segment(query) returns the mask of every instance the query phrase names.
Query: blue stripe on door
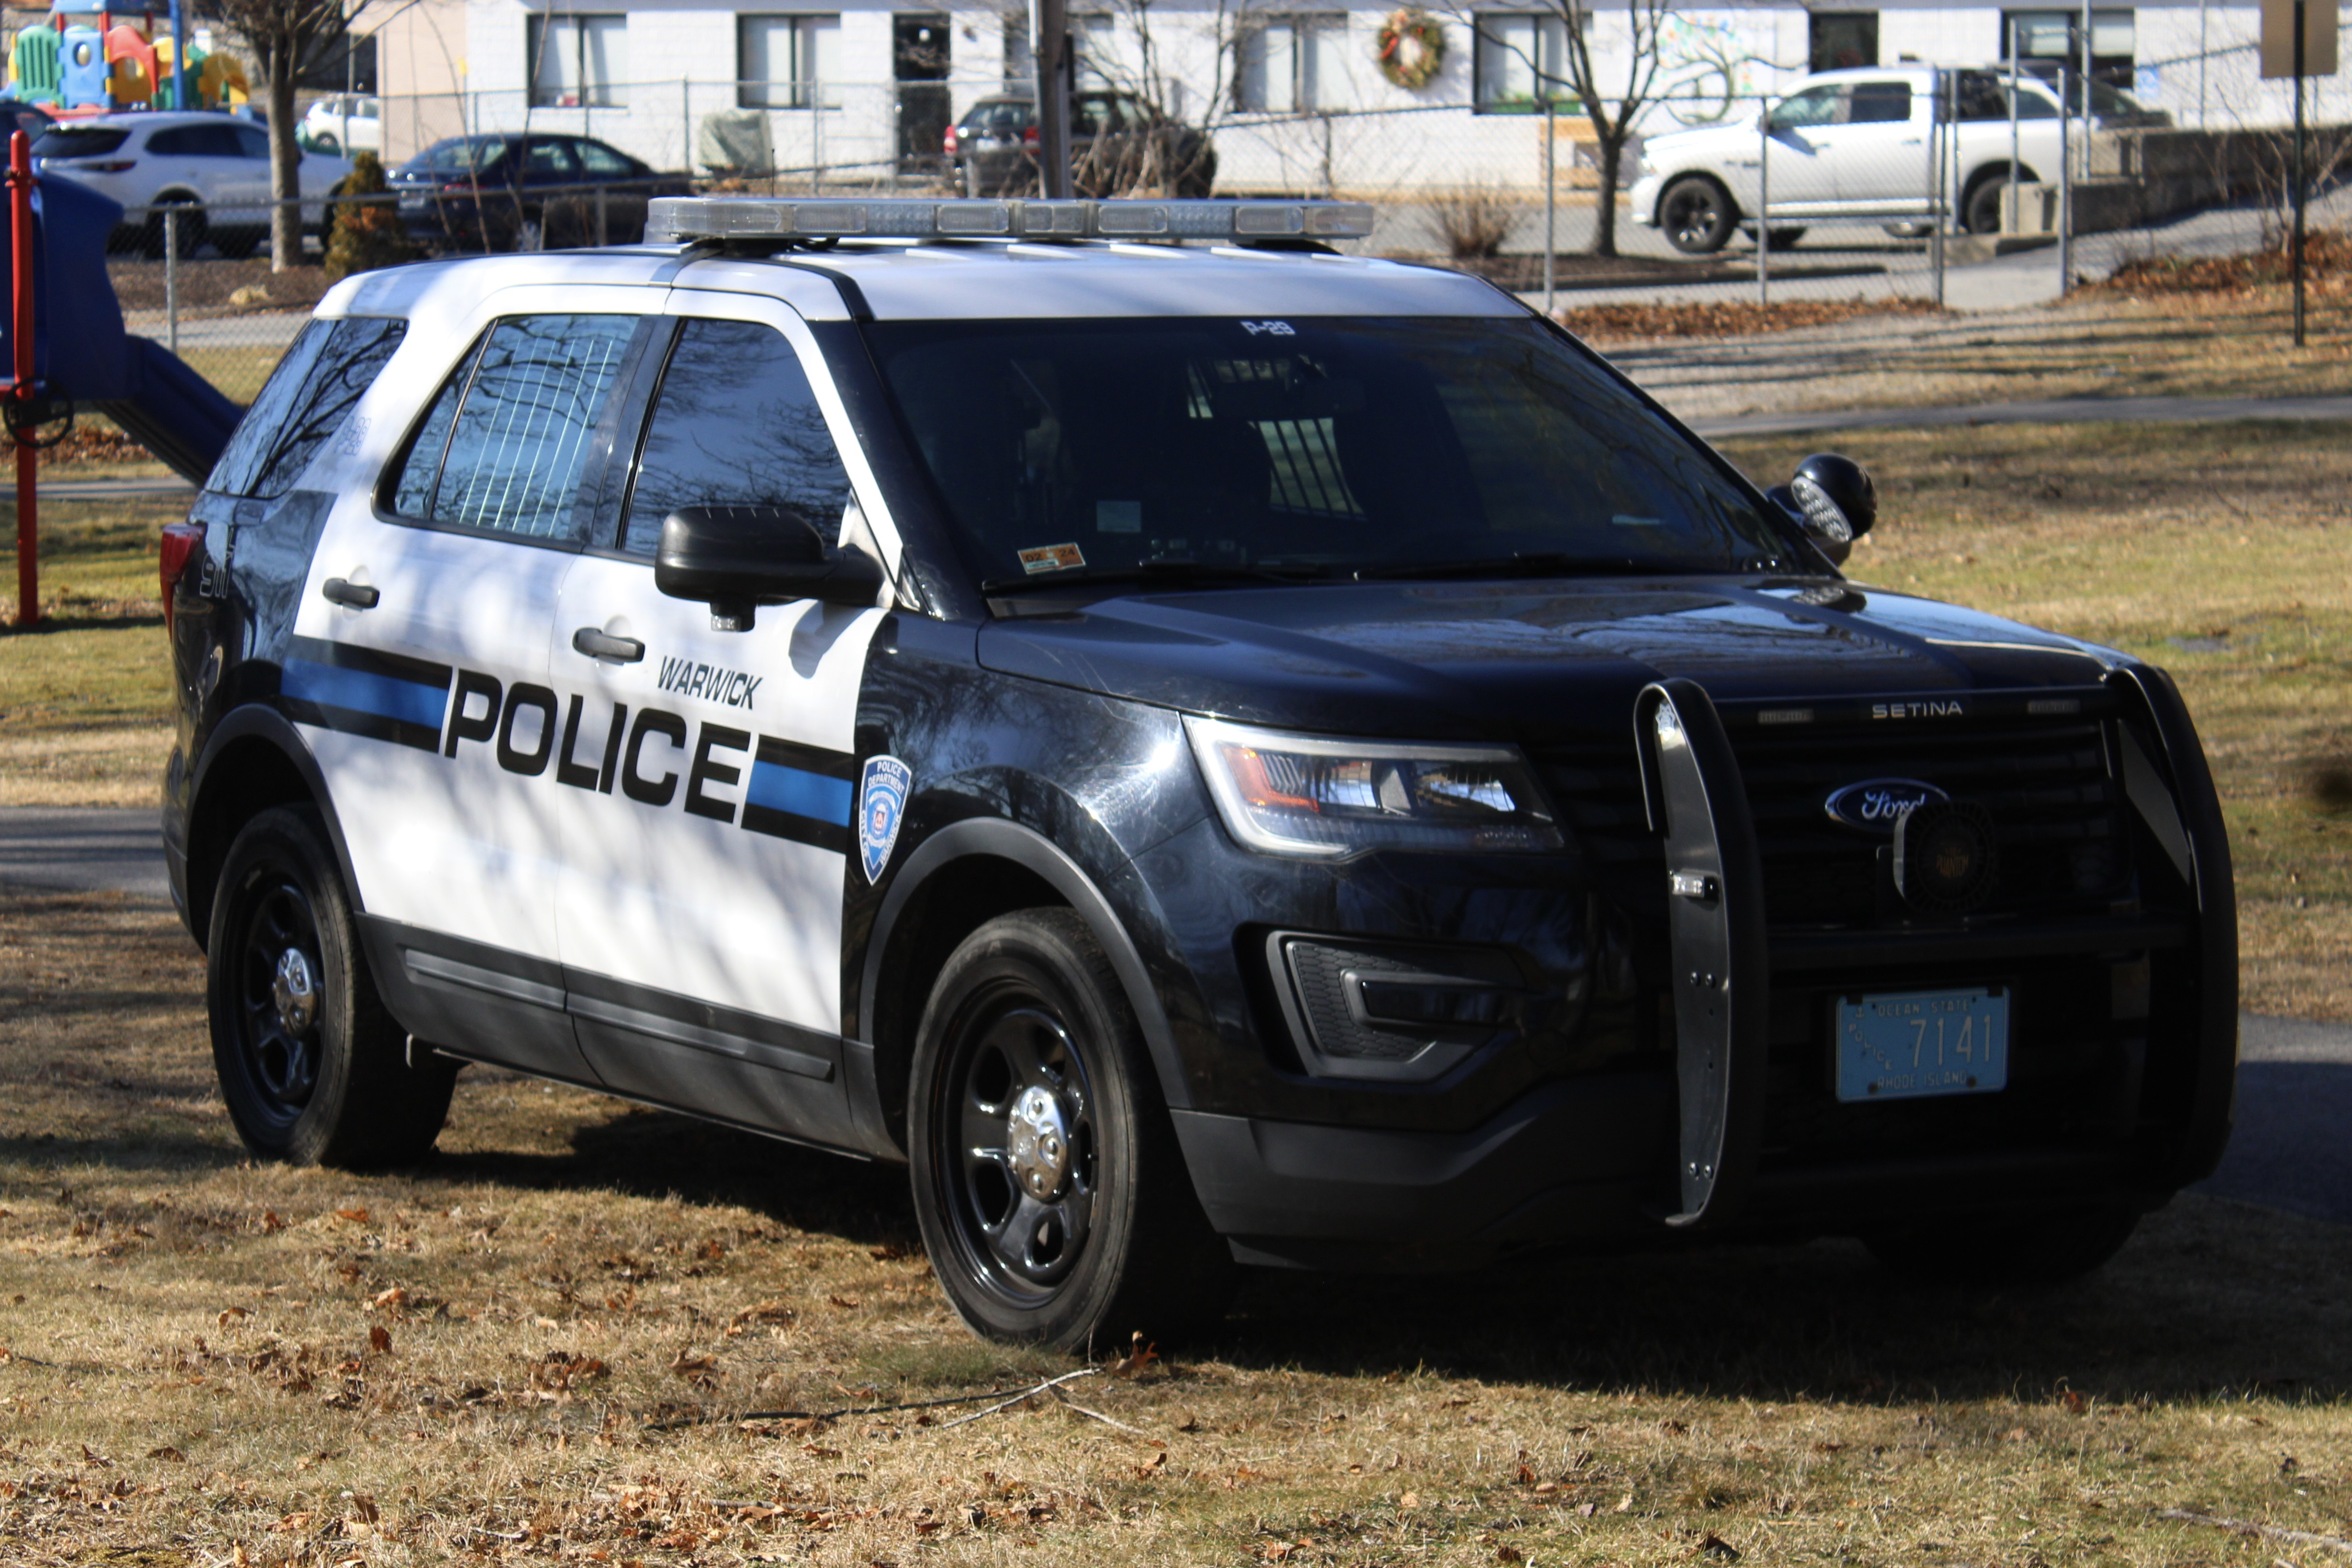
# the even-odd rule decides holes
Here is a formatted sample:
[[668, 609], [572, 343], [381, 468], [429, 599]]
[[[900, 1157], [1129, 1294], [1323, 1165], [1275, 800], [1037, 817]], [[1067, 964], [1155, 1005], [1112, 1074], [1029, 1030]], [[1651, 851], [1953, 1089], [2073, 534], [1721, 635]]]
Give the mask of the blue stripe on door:
[[394, 677], [291, 657], [282, 665], [281, 692], [287, 698], [324, 707], [339, 708], [432, 729], [437, 735], [446, 716], [447, 688], [432, 686]]
[[803, 769], [760, 761], [755, 762], [746, 791], [746, 805], [844, 826], [850, 821], [855, 788], [850, 780], [830, 778]]

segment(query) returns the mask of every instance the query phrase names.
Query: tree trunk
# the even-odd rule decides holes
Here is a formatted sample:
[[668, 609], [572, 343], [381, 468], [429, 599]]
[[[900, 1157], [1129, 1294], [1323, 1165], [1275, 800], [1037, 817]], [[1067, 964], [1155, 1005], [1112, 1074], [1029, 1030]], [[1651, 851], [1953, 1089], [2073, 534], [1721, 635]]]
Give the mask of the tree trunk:
[[1599, 168], [1596, 221], [1591, 254], [1601, 256], [1616, 256], [1617, 193], [1625, 133], [1622, 129], [1612, 135], [1603, 133], [1597, 147]]
[[296, 140], [295, 82], [290, 59], [283, 59], [269, 71], [266, 89], [268, 105], [268, 134], [270, 149], [272, 207], [270, 224], [272, 270], [279, 273], [299, 266], [303, 260], [300, 205], [289, 204], [300, 195], [299, 170], [302, 154]]

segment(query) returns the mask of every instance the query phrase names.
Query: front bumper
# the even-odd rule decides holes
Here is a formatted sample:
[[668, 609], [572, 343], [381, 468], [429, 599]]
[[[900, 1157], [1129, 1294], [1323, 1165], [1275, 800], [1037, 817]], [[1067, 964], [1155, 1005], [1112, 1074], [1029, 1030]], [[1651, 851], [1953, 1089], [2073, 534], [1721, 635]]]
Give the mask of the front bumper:
[[1644, 226], [1654, 227], [1657, 225], [1657, 200], [1663, 183], [1662, 178], [1654, 174], [1644, 174], [1636, 180], [1630, 193], [1631, 214], [1634, 222]]

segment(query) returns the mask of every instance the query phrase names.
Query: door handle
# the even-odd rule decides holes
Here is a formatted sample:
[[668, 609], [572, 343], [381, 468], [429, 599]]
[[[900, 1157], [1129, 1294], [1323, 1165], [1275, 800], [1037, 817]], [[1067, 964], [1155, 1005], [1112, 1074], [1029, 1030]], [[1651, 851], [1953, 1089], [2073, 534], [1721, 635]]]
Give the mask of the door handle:
[[354, 584], [342, 578], [331, 578], [321, 586], [322, 596], [332, 603], [357, 610], [372, 609], [380, 602], [380, 589], [369, 585]]
[[638, 640], [613, 635], [593, 627], [581, 627], [572, 634], [572, 644], [577, 653], [592, 657], [623, 663], [634, 663], [643, 660], [646, 646]]

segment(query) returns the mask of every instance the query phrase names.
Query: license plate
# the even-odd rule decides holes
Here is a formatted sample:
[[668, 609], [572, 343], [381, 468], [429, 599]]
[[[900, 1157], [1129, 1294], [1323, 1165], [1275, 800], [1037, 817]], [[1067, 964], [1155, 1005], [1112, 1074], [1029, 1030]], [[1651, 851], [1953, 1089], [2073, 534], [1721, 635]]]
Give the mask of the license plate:
[[1837, 1094], [1842, 1103], [1988, 1092], [2005, 1088], [2009, 1056], [2009, 995], [2003, 987], [1840, 997], [1836, 1007]]

